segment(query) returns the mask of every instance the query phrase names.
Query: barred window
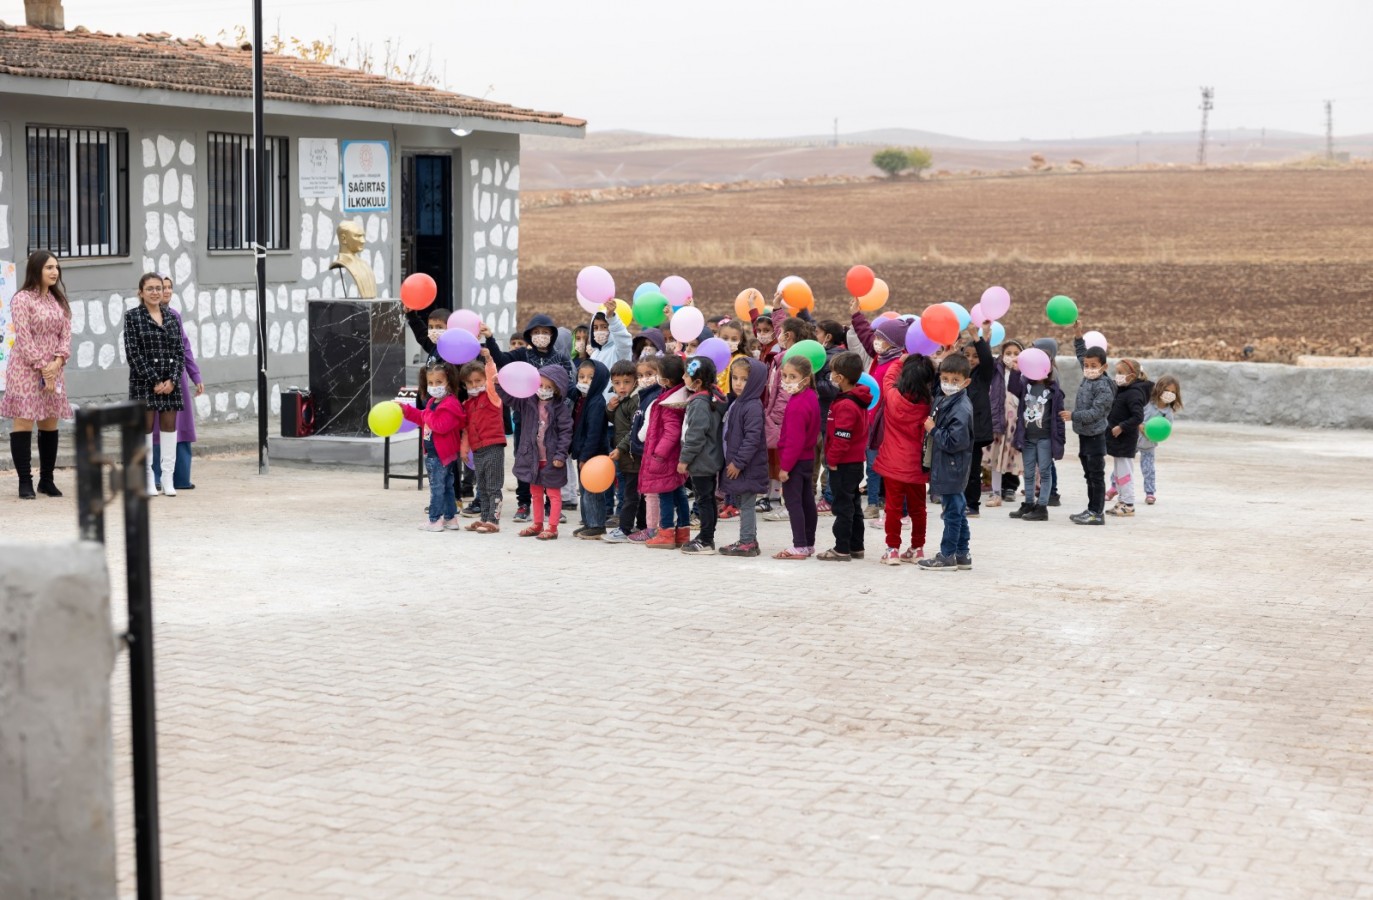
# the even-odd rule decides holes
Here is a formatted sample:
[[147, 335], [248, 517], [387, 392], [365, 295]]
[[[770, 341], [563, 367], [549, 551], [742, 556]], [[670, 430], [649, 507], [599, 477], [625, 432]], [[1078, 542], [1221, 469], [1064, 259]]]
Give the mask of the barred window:
[[62, 257], [116, 257], [128, 255], [128, 136], [126, 131], [28, 126], [27, 131], [28, 251], [48, 250]]
[[[253, 141], [250, 135], [211, 132], [208, 137], [208, 250], [241, 250], [250, 248], [256, 212], [252, 173], [254, 162]], [[287, 162], [287, 138], [269, 137], [264, 140], [265, 176], [268, 212], [263, 244], [268, 249], [288, 249]]]

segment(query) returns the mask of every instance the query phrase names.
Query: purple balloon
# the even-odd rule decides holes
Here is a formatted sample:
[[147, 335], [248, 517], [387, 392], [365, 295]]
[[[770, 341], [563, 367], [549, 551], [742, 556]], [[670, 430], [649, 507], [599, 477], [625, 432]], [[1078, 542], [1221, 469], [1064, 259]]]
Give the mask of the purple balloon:
[[908, 353], [926, 355], [931, 355], [939, 349], [940, 345], [926, 336], [923, 331], [919, 318], [913, 318], [906, 333], [905, 347]]
[[[397, 434], [405, 434], [417, 429], [418, 425], [408, 419], [403, 419]], [[412, 403], [407, 405], [415, 406]]]
[[729, 365], [732, 354], [727, 343], [721, 339], [712, 337], [698, 345], [697, 354], [709, 358], [714, 364], [718, 373], [726, 370]]
[[480, 354], [480, 345], [476, 337], [471, 333], [460, 328], [453, 328], [445, 331], [436, 342], [438, 355], [445, 361], [451, 364], [460, 365], [470, 362]]
[[516, 361], [508, 364], [498, 371], [498, 383], [510, 396], [518, 398], [526, 398], [534, 395], [538, 390], [540, 383], [540, 378], [537, 368], [526, 362]]
[[590, 266], [581, 270], [577, 278], [576, 286], [579, 293], [588, 301], [595, 304], [603, 304], [607, 301], [614, 298], [615, 284], [613, 278], [607, 270], [598, 266]]

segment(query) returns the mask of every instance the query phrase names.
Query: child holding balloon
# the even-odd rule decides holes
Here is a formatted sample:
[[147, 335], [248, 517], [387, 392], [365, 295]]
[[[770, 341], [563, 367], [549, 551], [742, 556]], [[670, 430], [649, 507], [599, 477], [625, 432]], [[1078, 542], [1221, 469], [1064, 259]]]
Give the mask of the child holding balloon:
[[1025, 485], [1025, 501], [1020, 508], [1010, 513], [1010, 517], [1028, 521], [1048, 521], [1048, 499], [1051, 492], [1050, 467], [1063, 456], [1066, 434], [1062, 417], [1064, 395], [1057, 381], [1053, 359], [1046, 355], [1040, 360], [1032, 354], [1026, 354], [1029, 359], [1017, 393], [1020, 409], [1012, 434], [1012, 445], [1021, 452]]
[[462, 432], [466, 424], [466, 417], [459, 399], [460, 382], [457, 370], [450, 364], [438, 363], [423, 369], [427, 398], [421, 408], [402, 404], [400, 409], [404, 418], [423, 428], [424, 458], [431, 489], [428, 523], [420, 530], [435, 532], [459, 529], [452, 466], [460, 455]]
[[783, 360], [780, 368], [780, 388], [789, 398], [785, 406], [777, 448], [780, 480], [783, 486], [784, 506], [792, 529], [792, 546], [775, 554], [772, 558], [782, 560], [802, 560], [814, 555], [817, 524], [817, 513], [813, 480], [815, 448], [820, 435], [819, 400], [814, 388], [814, 374], [810, 359], [798, 353]]
[[[878, 385], [883, 385], [887, 370], [904, 354], [908, 324], [900, 319], [883, 319], [874, 328], [862, 310], [858, 299], [851, 299], [850, 303], [851, 323], [854, 335], [870, 359], [868, 371]], [[873, 419], [867, 462], [867, 504], [863, 517], [874, 520], [879, 516], [882, 493], [882, 479], [874, 467], [883, 435], [882, 410], [880, 406]]]
[[[562, 511], [561, 488], [569, 481], [566, 465], [572, 437], [572, 420], [568, 405], [564, 400], [569, 384], [567, 369], [558, 362], [538, 369], [538, 379], [535, 391], [525, 394], [528, 385], [520, 384], [518, 398], [501, 383], [505, 373], [497, 374], [497, 390], [502, 401], [516, 412], [521, 424], [516, 441], [514, 473], [518, 480], [530, 486], [532, 505], [533, 524], [518, 533], [523, 537], [535, 537], [540, 540], [555, 540], [558, 536], [558, 526]], [[544, 524], [545, 498], [550, 507], [548, 524]]]
[[678, 472], [689, 476], [698, 502], [700, 524], [697, 536], [680, 547], [683, 553], [698, 555], [714, 555], [717, 509], [714, 495], [720, 470], [724, 467], [721, 427], [726, 401], [716, 385], [715, 365], [708, 357], [696, 356], [689, 359], [685, 368], [684, 385], [690, 393], [684, 417]]
[[[884, 434], [874, 465], [883, 480], [885, 492], [885, 527], [886, 549], [880, 562], [885, 565], [915, 564], [922, 558], [927, 528], [927, 487], [930, 476], [924, 463], [926, 435], [923, 425], [932, 411], [937, 374], [929, 358], [920, 354], [910, 354], [900, 359], [886, 371], [880, 394], [884, 425]], [[901, 551], [903, 522], [906, 515], [910, 516], [912, 531], [908, 549]]]
[[[1144, 423], [1150, 422], [1153, 418], [1161, 416], [1171, 424], [1174, 420], [1175, 413], [1181, 411], [1183, 407], [1179, 382], [1174, 376], [1164, 375], [1156, 382], [1151, 397], [1144, 409]], [[1157, 443], [1148, 436], [1145, 426], [1141, 425], [1138, 445], [1140, 464], [1147, 504], [1154, 505], [1156, 501], [1156, 475], [1155, 450]]]
[[500, 506], [504, 479], [505, 445], [504, 408], [496, 389], [497, 371], [487, 351], [483, 350], [484, 363], [467, 363], [460, 373], [465, 384], [468, 398], [463, 404], [467, 425], [463, 439], [463, 456], [471, 454], [474, 462], [476, 486], [476, 498], [473, 502], [479, 505], [480, 519], [466, 528], [477, 533], [499, 533]]

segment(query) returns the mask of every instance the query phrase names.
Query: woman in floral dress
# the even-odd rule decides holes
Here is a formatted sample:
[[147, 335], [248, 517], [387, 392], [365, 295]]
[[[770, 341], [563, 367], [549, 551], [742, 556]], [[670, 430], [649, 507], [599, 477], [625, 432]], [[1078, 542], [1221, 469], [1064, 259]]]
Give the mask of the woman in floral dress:
[[51, 252], [39, 250], [29, 255], [23, 284], [12, 300], [12, 322], [16, 336], [6, 374], [6, 385], [0, 415], [13, 420], [10, 440], [13, 463], [19, 478], [19, 498], [36, 498], [32, 476], [32, 432], [37, 424], [40, 467], [39, 492], [52, 497], [63, 496], [53, 480], [59, 440], [58, 419], [72, 419], [73, 412], [67, 398], [63, 373], [71, 352], [71, 309], [62, 286], [59, 261]]

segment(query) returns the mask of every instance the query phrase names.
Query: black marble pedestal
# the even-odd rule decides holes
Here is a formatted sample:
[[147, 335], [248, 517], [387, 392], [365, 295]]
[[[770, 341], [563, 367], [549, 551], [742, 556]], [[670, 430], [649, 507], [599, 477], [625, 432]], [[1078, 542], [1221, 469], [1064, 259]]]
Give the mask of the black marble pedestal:
[[375, 403], [394, 399], [404, 383], [405, 342], [403, 313], [400, 302], [389, 299], [366, 300], [310, 300], [308, 314], [309, 340], [309, 384], [315, 407], [315, 434], [337, 436], [370, 436], [367, 420], [368, 413]]

